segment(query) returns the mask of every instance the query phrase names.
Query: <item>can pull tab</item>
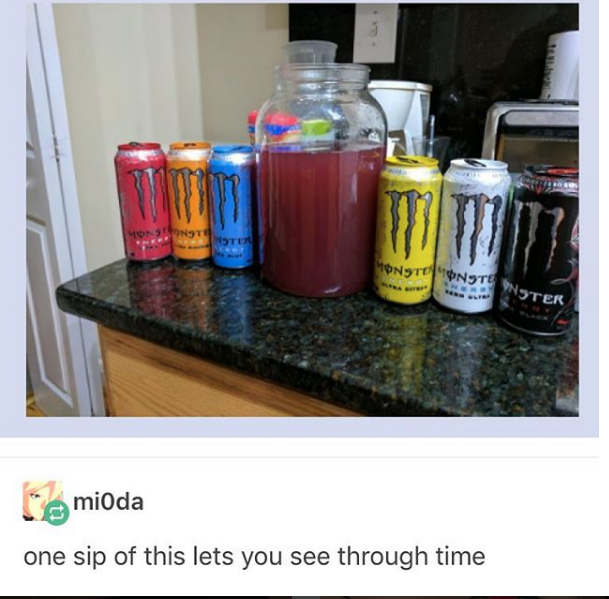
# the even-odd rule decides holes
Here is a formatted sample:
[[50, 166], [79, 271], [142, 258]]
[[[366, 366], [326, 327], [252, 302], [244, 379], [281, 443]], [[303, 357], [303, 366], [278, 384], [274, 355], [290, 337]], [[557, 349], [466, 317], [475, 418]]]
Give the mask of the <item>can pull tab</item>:
[[140, 147], [143, 145], [139, 142], [131, 141], [128, 145], [132, 147]]
[[473, 166], [484, 168], [488, 167], [487, 166], [487, 165], [481, 162], [474, 159], [465, 159], [465, 162], [470, 165]]
[[420, 164], [420, 162], [411, 158], [406, 157], [402, 156], [397, 156], [394, 158], [401, 162], [409, 164]]

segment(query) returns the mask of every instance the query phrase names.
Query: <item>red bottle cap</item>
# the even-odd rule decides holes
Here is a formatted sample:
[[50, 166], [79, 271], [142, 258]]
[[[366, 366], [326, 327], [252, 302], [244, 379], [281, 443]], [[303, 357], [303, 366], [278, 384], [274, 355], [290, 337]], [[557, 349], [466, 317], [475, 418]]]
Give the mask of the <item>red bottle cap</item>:
[[248, 124], [255, 125], [258, 115], [259, 111], [257, 110], [252, 110], [248, 115]]
[[298, 125], [298, 118], [292, 115], [285, 113], [274, 113], [267, 118], [266, 123], [273, 125], [278, 125], [286, 127], [290, 127]]

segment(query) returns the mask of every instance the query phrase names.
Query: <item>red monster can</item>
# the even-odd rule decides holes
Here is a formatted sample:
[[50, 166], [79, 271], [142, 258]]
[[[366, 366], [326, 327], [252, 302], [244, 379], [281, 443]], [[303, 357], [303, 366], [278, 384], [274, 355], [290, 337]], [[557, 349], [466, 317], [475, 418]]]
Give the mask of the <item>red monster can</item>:
[[119, 145], [115, 161], [125, 252], [127, 259], [135, 261], [153, 261], [169, 256], [172, 251], [169, 208], [167, 195], [165, 171], [166, 158], [159, 143], [132, 143]]

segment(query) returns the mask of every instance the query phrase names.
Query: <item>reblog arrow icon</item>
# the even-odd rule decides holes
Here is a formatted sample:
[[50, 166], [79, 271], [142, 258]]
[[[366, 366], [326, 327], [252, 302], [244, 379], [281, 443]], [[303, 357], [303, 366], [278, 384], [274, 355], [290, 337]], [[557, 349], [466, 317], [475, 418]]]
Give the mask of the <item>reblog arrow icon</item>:
[[44, 510], [44, 520], [54, 526], [59, 526], [65, 523], [69, 517], [69, 509], [66, 503], [60, 500], [54, 500], [47, 504]]

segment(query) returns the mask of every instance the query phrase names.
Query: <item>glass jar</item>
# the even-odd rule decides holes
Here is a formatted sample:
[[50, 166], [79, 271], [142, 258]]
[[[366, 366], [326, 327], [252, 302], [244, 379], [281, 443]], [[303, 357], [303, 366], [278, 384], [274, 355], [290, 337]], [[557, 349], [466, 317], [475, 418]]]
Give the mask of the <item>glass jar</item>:
[[384, 111], [367, 90], [370, 69], [364, 65], [325, 63], [321, 64], [286, 64], [281, 67], [281, 86], [264, 105], [256, 122], [256, 143], [260, 151], [260, 207], [263, 259], [262, 271], [264, 278], [276, 287], [291, 294], [312, 297], [344, 296], [363, 290], [371, 284], [378, 180], [385, 156], [387, 131]]

